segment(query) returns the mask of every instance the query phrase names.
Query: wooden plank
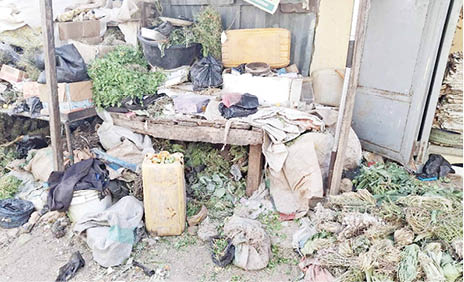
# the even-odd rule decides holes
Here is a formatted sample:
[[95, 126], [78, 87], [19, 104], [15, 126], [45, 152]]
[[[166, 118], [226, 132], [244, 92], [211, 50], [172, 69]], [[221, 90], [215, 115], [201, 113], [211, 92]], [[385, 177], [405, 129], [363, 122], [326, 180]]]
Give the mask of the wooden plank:
[[258, 188], [260, 184], [261, 180], [262, 166], [262, 143], [257, 145], [250, 145], [249, 149], [248, 162], [248, 171], [247, 178], [246, 195], [251, 196]]
[[[221, 128], [215, 128], [203, 126], [192, 127], [188, 126], [160, 124], [155, 124], [148, 121], [144, 123], [139, 121], [113, 118], [113, 120], [115, 125], [125, 127], [139, 133], [150, 135], [156, 138], [192, 142], [202, 142], [220, 144], [224, 144], [224, 138], [225, 130]], [[261, 131], [236, 129], [230, 128], [226, 144], [237, 145], [255, 145], [263, 143], [263, 132]]]
[[356, 24], [356, 32], [354, 42], [350, 40], [350, 45], [355, 44], [352, 53], [348, 50], [347, 63], [347, 68], [351, 67], [352, 70], [349, 77], [348, 89], [343, 109], [340, 107], [339, 117], [338, 119], [340, 130], [339, 138], [334, 141], [337, 145], [337, 151], [331, 155], [331, 167], [329, 176], [330, 188], [330, 195], [337, 195], [339, 192], [341, 179], [345, 157], [345, 153], [348, 141], [349, 131], [350, 133], [356, 91], [358, 84], [358, 80], [364, 41], [368, 15], [370, 0], [355, 0], [355, 8], [357, 1], [360, 1], [358, 11], [353, 10], [354, 18], [358, 12], [358, 17]]
[[94, 107], [90, 107], [92, 108], [87, 108], [79, 110], [68, 112], [70, 113], [62, 113], [61, 116], [62, 119], [68, 121], [73, 122], [71, 121], [76, 121], [88, 118], [93, 117], [97, 115], [96, 111]]
[[61, 126], [59, 104], [57, 89], [56, 68], [55, 47], [54, 40], [53, 19], [52, 0], [40, 0], [40, 4], [42, 23], [41, 21], [42, 28], [44, 51], [44, 57], [46, 80], [49, 96], [50, 106], [49, 110], [50, 118], [50, 129], [51, 141], [54, 159], [54, 170], [60, 171], [64, 170], [63, 159], [63, 154], [61, 144]]
[[[166, 124], [175, 125], [180, 124], [186, 126], [206, 126], [220, 128], [225, 128], [226, 121], [218, 121], [204, 120], [184, 117], [168, 118], [150, 118], [143, 116], [129, 116], [125, 114], [121, 113], [110, 113], [113, 119], [132, 120], [144, 122], [148, 121], [149, 122], [155, 124]], [[230, 128], [256, 130], [260, 131], [260, 129], [252, 128], [250, 124], [243, 122], [235, 121], [231, 124]]]

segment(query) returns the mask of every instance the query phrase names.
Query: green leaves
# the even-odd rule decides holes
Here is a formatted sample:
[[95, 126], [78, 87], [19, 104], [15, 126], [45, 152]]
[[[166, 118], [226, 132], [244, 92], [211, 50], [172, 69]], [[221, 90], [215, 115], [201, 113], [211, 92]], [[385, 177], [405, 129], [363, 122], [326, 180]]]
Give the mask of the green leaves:
[[165, 79], [164, 73], [156, 72], [149, 72], [147, 63], [140, 50], [133, 47], [121, 46], [112, 51], [102, 58], [96, 59], [90, 66], [88, 70], [89, 75], [93, 81], [93, 100], [98, 107], [119, 106], [122, 100], [127, 97], [134, 98], [141, 98], [147, 94], [156, 94], [158, 88]]

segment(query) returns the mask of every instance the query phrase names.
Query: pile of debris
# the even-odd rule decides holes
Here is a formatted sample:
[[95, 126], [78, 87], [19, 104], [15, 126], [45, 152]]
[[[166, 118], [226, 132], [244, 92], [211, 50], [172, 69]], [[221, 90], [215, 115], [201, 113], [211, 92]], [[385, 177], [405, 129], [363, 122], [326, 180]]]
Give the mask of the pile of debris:
[[303, 222], [301, 229], [293, 237], [294, 246], [303, 257], [299, 266], [306, 274], [305, 281], [335, 281], [335, 277], [340, 281], [456, 281], [462, 276], [462, 231], [463, 227], [461, 190], [439, 188], [435, 185], [427, 185], [410, 176], [405, 170], [394, 163], [386, 163], [362, 168], [360, 174], [354, 181], [357, 191], [329, 197], [328, 201], [323, 204], [319, 203], [309, 215], [309, 220]]
[[[447, 69], [440, 93], [439, 104], [438, 104], [432, 131], [430, 138], [430, 142], [440, 145], [455, 147], [462, 147], [463, 121], [463, 91], [462, 87], [463, 83], [463, 52], [458, 52], [450, 54]], [[447, 131], [454, 134], [446, 134], [442, 131]]]

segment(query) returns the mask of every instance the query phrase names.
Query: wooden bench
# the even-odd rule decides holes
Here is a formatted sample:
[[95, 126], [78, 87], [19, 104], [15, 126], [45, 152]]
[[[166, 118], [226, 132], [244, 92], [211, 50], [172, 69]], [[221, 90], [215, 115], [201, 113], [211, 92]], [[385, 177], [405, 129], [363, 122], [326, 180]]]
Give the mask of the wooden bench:
[[[118, 113], [111, 113], [114, 124], [120, 126], [128, 128], [138, 133], [152, 136], [156, 138], [181, 141], [194, 142], [201, 142], [217, 144], [224, 144], [225, 127], [226, 125], [225, 121], [213, 121], [190, 118], [186, 117], [171, 119], [150, 118], [142, 116], [137, 116]], [[262, 129], [253, 127], [246, 123], [240, 122], [232, 122], [229, 130], [228, 137], [225, 143], [232, 145], [249, 146], [248, 167], [246, 194], [249, 196], [258, 188], [261, 179], [262, 163], [261, 151], [264, 138], [264, 134]]]

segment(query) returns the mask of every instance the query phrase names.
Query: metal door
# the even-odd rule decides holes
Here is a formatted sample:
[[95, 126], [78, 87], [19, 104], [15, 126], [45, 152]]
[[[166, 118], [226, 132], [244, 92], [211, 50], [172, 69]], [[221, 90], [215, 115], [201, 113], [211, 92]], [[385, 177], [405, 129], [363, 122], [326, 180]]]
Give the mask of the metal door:
[[353, 117], [353, 127], [360, 139], [364, 149], [377, 153], [406, 165], [410, 162], [418, 134], [443, 30], [451, 0], [372, 0], [370, 9], [363, 54], [361, 60], [360, 74]]

